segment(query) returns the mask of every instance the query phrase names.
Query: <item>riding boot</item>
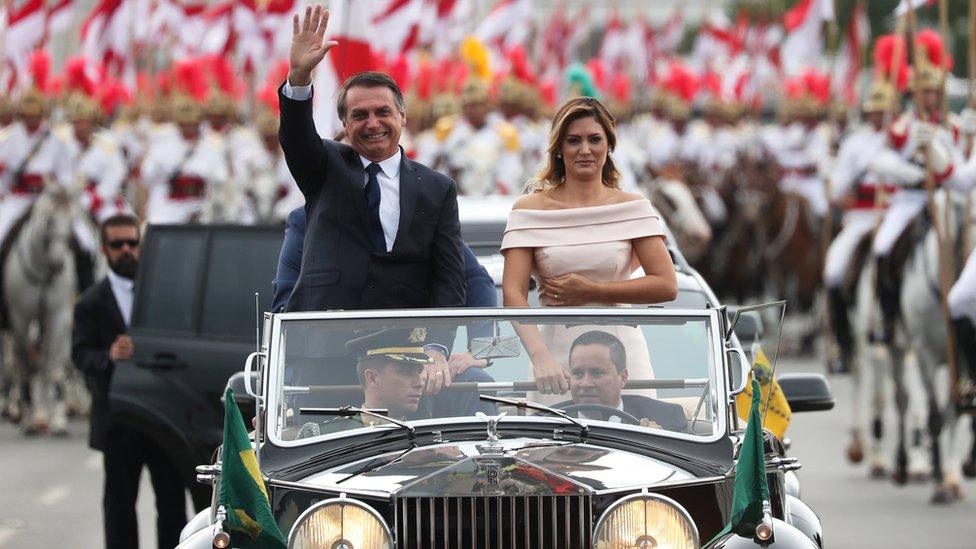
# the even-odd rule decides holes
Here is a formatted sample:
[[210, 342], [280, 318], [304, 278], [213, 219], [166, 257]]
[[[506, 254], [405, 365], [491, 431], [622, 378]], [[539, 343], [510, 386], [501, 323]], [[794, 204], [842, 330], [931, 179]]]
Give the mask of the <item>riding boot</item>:
[[957, 374], [959, 381], [959, 400], [957, 404], [957, 410], [961, 413], [976, 413], [976, 330], [971, 319], [964, 317], [953, 320], [953, 324], [956, 347], [956, 357], [959, 368]]
[[79, 295], [94, 283], [94, 259], [91, 253], [88, 252], [80, 247], [75, 247], [73, 251], [75, 261], [77, 288]]
[[882, 317], [882, 342], [888, 344], [894, 341], [895, 328], [900, 312], [900, 289], [899, 285], [887, 270], [888, 259], [878, 258], [878, 295]]
[[839, 351], [839, 357], [829, 365], [830, 373], [837, 374], [844, 374], [850, 371], [854, 345], [849, 314], [849, 305], [842, 288], [831, 288], [829, 292], [830, 318], [834, 335]]

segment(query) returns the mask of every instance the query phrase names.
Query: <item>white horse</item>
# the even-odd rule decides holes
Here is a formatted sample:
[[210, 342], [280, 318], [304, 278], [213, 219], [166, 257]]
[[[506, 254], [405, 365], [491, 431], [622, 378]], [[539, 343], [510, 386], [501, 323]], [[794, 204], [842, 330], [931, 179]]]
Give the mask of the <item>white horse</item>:
[[[958, 416], [947, 392], [940, 390], [937, 378], [938, 372], [948, 359], [946, 324], [940, 302], [938, 243], [934, 229], [930, 228], [923, 239], [915, 244], [906, 267], [901, 292], [901, 308], [909, 343], [919, 364], [928, 415], [927, 421], [933, 478], [937, 484], [932, 497], [932, 503], [947, 503], [962, 498], [961, 483], [962, 462], [958, 446]], [[963, 216], [961, 201], [949, 198], [947, 207], [945, 194], [939, 192], [936, 215], [955, 243], [960, 235]], [[944, 210], [949, 207], [950, 222], [946, 228]], [[946, 250], [956, 256], [955, 264], [960, 265], [960, 259], [954, 250]], [[901, 452], [904, 441], [898, 446]]]
[[[884, 447], [886, 395], [889, 388], [888, 366], [902, 380], [906, 370], [905, 351], [900, 347], [889, 355], [889, 349], [875, 336], [881, 332], [882, 313], [876, 295], [876, 262], [869, 256], [858, 276], [855, 302], [851, 315], [851, 324], [855, 345], [855, 355], [851, 363], [852, 388], [850, 396], [852, 405], [850, 434], [851, 438], [846, 450], [849, 461], [859, 464], [865, 457], [865, 446], [870, 478], [880, 479], [888, 476], [890, 465]], [[910, 425], [898, 425], [899, 433], [907, 429], [911, 432], [906, 453], [897, 459], [905, 466], [895, 471], [895, 480], [899, 482], [926, 480], [928, 476], [928, 467], [925, 461], [922, 432], [923, 404], [917, 395], [907, 392], [903, 382], [895, 386], [903, 392], [896, 394], [896, 402], [904, 402], [907, 411], [905, 416]], [[870, 433], [870, 444], [865, 445], [865, 431]], [[865, 404], [869, 415], [865, 416]]]
[[685, 182], [673, 178], [659, 177], [647, 184], [646, 190], [652, 203], [660, 213], [673, 233], [678, 247], [689, 262], [694, 263], [707, 251], [712, 238], [711, 226], [699, 206], [693, 193]]
[[72, 228], [78, 214], [77, 197], [73, 191], [49, 181], [33, 206], [5, 261], [3, 290], [8, 306], [12, 355], [11, 373], [14, 383], [13, 398], [26, 394], [30, 402], [20, 402], [24, 432], [29, 434], [49, 432], [58, 435], [66, 434], [67, 424], [66, 386], [70, 370], [70, 347], [72, 312], [76, 289], [76, 276], [74, 256], [70, 247]]

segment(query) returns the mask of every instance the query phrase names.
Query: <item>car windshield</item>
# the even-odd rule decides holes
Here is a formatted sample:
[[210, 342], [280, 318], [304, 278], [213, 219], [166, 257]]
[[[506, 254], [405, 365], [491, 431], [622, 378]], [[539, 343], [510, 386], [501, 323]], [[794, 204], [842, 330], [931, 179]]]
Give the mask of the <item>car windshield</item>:
[[[364, 429], [422, 427], [464, 420], [479, 421], [506, 411], [505, 421], [538, 420], [560, 423], [558, 428], [571, 432], [575, 423], [545, 410], [534, 410], [480, 397], [485, 396], [528, 401], [563, 411], [578, 423], [653, 431], [668, 436], [696, 439], [715, 437], [723, 428], [718, 398], [718, 344], [713, 311], [629, 311], [622, 313], [582, 309], [566, 316], [551, 313], [501, 314], [496, 310], [468, 310], [464, 316], [427, 316], [360, 318], [358, 313], [301, 313], [278, 315], [272, 349], [268, 432], [273, 443], [289, 446]], [[442, 371], [449, 371], [454, 382], [435, 394], [429, 390]], [[430, 358], [447, 349], [446, 366]], [[554, 389], [541, 391], [537, 378]]]

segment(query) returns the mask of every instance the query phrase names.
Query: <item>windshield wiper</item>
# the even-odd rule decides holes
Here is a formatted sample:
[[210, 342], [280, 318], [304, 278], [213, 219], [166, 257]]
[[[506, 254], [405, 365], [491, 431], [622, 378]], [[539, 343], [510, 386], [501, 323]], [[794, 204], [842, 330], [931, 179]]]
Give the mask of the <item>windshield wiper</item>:
[[579, 427], [581, 441], [585, 442], [589, 433], [589, 427], [585, 424], [570, 416], [561, 410], [553, 408], [537, 403], [531, 401], [510, 399], [488, 395], [479, 395], [480, 399], [509, 405], [524, 409], [529, 409], [547, 412], [551, 414], [564, 419]]
[[360, 414], [372, 416], [386, 421], [408, 431], [409, 440], [412, 446], [415, 441], [415, 429], [406, 423], [396, 419], [387, 415], [388, 409], [366, 408], [362, 408], [348, 405], [336, 408], [320, 407], [303, 407], [299, 409], [300, 414], [319, 415], [326, 415], [350, 417], [356, 414]]

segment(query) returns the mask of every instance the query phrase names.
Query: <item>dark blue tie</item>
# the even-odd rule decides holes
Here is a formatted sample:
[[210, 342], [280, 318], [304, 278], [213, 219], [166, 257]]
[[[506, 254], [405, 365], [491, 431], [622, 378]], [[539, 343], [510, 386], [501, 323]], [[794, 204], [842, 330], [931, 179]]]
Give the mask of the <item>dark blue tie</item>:
[[376, 251], [383, 253], [387, 251], [386, 243], [379, 211], [381, 198], [381, 194], [377, 175], [381, 170], [380, 164], [375, 163], [370, 163], [365, 169], [368, 175], [368, 181], [365, 188], [365, 193], [371, 243]]

